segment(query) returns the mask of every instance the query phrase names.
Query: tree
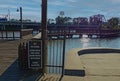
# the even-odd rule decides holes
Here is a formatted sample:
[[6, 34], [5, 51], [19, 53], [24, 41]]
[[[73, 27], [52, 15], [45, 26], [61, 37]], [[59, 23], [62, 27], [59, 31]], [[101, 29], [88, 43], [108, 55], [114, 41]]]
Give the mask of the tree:
[[55, 23], [54, 19], [50, 19], [52, 18], [48, 19], [47, 23], [50, 24], [55, 24]]
[[64, 23], [66, 24], [70, 24], [72, 19], [71, 17], [64, 17]]
[[72, 18], [70, 17], [63, 17], [60, 16], [56, 17], [55, 21], [56, 19], [56, 24], [71, 24], [71, 22]]
[[119, 18], [115, 17], [114, 17], [110, 19], [109, 18], [108, 22], [112, 28], [113, 27], [118, 26], [119, 22]]
[[13, 22], [19, 21], [20, 20], [14, 19], [9, 20]]
[[64, 24], [64, 18], [59, 16], [57, 17], [56, 17], [55, 21], [56, 19], [56, 24]]

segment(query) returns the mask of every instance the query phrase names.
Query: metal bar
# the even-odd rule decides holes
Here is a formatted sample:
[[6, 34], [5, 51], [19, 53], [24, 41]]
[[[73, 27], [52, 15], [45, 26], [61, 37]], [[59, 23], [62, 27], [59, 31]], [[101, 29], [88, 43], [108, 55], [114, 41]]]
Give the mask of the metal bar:
[[[53, 63], [51, 62], [52, 56], [51, 55], [52, 53], [51, 52], [52, 42], [53, 41], [49, 40], [49, 50], [50, 48], [48, 55], [49, 53], [48, 57], [49, 55], [49, 64]], [[49, 68], [49, 73], [51, 73], [51, 68]]]
[[64, 32], [64, 36], [63, 45], [63, 52], [62, 63], [62, 67], [63, 65], [62, 70], [62, 77], [64, 74], [64, 68], [65, 62], [64, 64], [65, 60], [65, 50], [66, 38], [66, 32]]
[[[62, 67], [62, 51], [63, 51], [62, 49], [63, 45], [62, 47], [63, 43], [62, 45], [63, 40], [61, 40], [60, 43], [60, 64]], [[59, 69], [59, 73], [61, 73], [61, 69]], [[61, 31], [61, 33], [62, 33], [62, 32]]]
[[[55, 47], [55, 44], [53, 40], [53, 56], [52, 62], [54, 66], [54, 62], [55, 60], [54, 61], [55, 56], [54, 55], [55, 55], [54, 51]], [[54, 72], [54, 67], [53, 69], [53, 74]]]
[[[50, 59], [51, 63], [52, 65], [52, 57], [53, 53], [52, 55], [53, 51], [52, 52], [53, 48], [53, 43], [52, 39], [50, 39], [51, 41], [51, 55], [50, 53], [51, 58], [50, 56], [51, 60]], [[52, 73], [52, 69], [50, 72]], [[50, 69], [51, 69], [51, 68], [50, 67]]]
[[13, 32], [13, 39], [15, 39], [14, 30]]
[[8, 36], [7, 34], [7, 30], [6, 32], [6, 40]]
[[62, 80], [63, 76], [61, 76], [59, 80], [60, 81]]
[[[57, 53], [56, 58], [56, 67], [58, 64], [58, 60], [59, 60], [58, 56], [59, 58], [58, 47], [58, 42], [59, 38], [56, 42], [56, 46], [57, 50], [56, 48], [56, 55]], [[59, 68], [56, 68], [56, 73], [58, 69]]]
[[[49, 45], [47, 51], [48, 51], [48, 55], [47, 60], [48, 58], [47, 63], [47, 65], [50, 64], [50, 60], [49, 62], [50, 58], [49, 56], [50, 54], [50, 44], [47, 45]], [[50, 68], [47, 67], [47, 71], [49, 72], [46, 73], [50, 73]]]
[[[57, 42], [55, 40], [55, 57], [54, 61], [55, 61], [54, 65], [57, 66], [57, 62], [56, 64], [57, 60], [56, 59], [57, 57], [57, 49], [56, 51], [57, 47], [57, 44], [56, 46]], [[55, 68], [55, 73], [57, 73], [57, 68]]]
[[2, 40], [3, 38], [3, 31], [1, 32], [2, 36]]
[[61, 67], [63, 66], [59, 66], [51, 65], [44, 65], [47, 67]]

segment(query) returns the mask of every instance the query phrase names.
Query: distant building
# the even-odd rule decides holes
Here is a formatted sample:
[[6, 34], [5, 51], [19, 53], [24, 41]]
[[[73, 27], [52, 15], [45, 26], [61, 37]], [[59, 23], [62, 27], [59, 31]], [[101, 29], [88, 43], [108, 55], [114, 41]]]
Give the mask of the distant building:
[[7, 21], [7, 18], [0, 18], [1, 23], [2, 22]]
[[29, 19], [25, 19], [27, 20], [21, 20], [24, 22], [31, 22], [31, 20]]

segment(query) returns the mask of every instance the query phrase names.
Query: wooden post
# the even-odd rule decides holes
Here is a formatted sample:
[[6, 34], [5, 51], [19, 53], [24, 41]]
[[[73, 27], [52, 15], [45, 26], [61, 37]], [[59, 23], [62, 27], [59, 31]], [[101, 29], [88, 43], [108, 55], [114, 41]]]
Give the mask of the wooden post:
[[42, 0], [42, 24], [41, 22], [42, 30], [42, 50], [43, 56], [42, 54], [43, 61], [43, 65], [42, 63], [43, 69], [43, 74], [46, 73], [47, 73], [47, 68], [45, 66], [47, 63], [47, 0]]
[[21, 69], [22, 68], [21, 63], [21, 55], [22, 49], [21, 51], [22, 46], [20, 42], [20, 45], [18, 47], [18, 60], [19, 68]]

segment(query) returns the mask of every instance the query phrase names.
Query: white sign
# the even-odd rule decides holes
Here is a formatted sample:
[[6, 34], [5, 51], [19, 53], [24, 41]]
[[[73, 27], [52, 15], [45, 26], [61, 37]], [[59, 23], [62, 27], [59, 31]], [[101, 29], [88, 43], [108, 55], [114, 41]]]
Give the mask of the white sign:
[[38, 69], [42, 68], [42, 40], [30, 40], [28, 43], [28, 67], [34, 69]]

